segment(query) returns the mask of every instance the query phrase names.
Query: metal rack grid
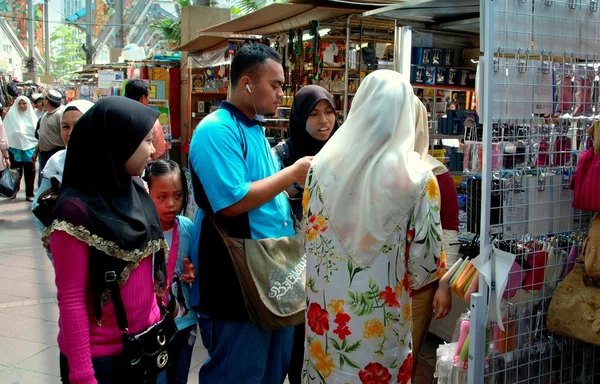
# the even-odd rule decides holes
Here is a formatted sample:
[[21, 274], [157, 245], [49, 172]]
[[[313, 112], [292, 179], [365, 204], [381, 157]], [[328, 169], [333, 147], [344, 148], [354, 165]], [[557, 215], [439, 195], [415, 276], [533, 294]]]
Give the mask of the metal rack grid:
[[[482, 0], [483, 89], [482, 118], [484, 129], [481, 153], [471, 152], [481, 166], [482, 179], [480, 212], [481, 252], [494, 262], [493, 246], [516, 254], [519, 266], [509, 276], [516, 284], [502, 302], [499, 316], [492, 316], [493, 308], [488, 308], [486, 284], [482, 277], [480, 292], [472, 298], [471, 341], [473, 347], [469, 352], [469, 383], [600, 383], [600, 348], [549, 333], [546, 328], [546, 314], [553, 291], [566, 274], [570, 254], [577, 251], [592, 215], [571, 208], [573, 195], [569, 187], [579, 153], [590, 146], [585, 130], [600, 113], [600, 88], [597, 77], [600, 71], [600, 13], [597, 0]], [[493, 317], [503, 322], [505, 332], [498, 331]]]

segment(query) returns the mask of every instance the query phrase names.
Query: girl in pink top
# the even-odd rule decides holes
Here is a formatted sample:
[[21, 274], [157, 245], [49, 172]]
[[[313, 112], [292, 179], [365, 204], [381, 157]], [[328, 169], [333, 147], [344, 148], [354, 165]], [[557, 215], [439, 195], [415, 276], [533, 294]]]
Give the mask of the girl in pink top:
[[[166, 287], [165, 251], [167, 247], [154, 204], [142, 185], [134, 181], [134, 176], [140, 176], [154, 151], [152, 144], [152, 127], [159, 114], [135, 101], [120, 97], [108, 97], [101, 100], [78, 120], [72, 132], [66, 157], [61, 192], [55, 208], [53, 222], [44, 232], [43, 238], [48, 239], [54, 260], [60, 314], [58, 343], [61, 354], [61, 376], [64, 383], [110, 383], [133, 382], [125, 379], [127, 371], [123, 362], [123, 338], [118, 324], [114, 306], [120, 298], [126, 317], [127, 333], [131, 335], [145, 330], [160, 320], [161, 314], [157, 304], [157, 296], [162, 296]], [[106, 295], [107, 284], [118, 284], [120, 295]], [[115, 270], [112, 277], [102, 271]]]

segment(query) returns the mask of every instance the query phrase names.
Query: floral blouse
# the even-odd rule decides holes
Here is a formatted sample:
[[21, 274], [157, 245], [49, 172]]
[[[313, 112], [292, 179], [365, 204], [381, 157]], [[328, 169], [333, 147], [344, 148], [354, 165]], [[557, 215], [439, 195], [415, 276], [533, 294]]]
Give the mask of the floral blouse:
[[368, 267], [363, 269], [353, 264], [335, 231], [331, 229], [327, 212], [322, 202], [320, 187], [315, 178], [309, 174], [309, 182], [305, 190], [303, 203], [305, 217], [307, 268], [307, 302], [305, 351], [303, 377], [304, 383], [355, 383], [359, 384], [410, 383], [413, 365], [412, 346], [412, 290], [420, 288], [440, 277], [445, 267], [445, 255], [441, 248], [442, 232], [439, 213], [439, 189], [434, 176], [430, 176], [425, 189], [413, 209], [397, 227]]

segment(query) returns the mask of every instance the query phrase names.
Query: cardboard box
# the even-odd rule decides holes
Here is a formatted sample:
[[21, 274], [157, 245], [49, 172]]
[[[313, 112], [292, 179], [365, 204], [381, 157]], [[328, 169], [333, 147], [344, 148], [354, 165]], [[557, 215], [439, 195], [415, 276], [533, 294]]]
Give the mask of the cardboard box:
[[412, 64], [419, 65], [427, 65], [431, 64], [432, 58], [432, 48], [414, 47], [412, 50]]
[[438, 48], [434, 48], [432, 51], [432, 53], [431, 64], [436, 65], [443, 65], [442, 61], [443, 59], [443, 50]]
[[431, 85], [435, 85], [436, 75], [436, 69], [438, 68], [431, 66], [427, 67], [426, 66], [425, 75], [425, 79], [424, 84]]
[[448, 70], [447, 68], [438, 67], [436, 70], [435, 84], [438, 85], [443, 85], [447, 84], [447, 78]]
[[455, 68], [449, 68], [448, 70], [447, 68], [446, 84], [449, 85], [458, 85], [459, 83], [459, 78], [460, 74], [458, 70]]
[[411, 82], [413, 83], [420, 84], [424, 84], [425, 82], [425, 77], [426, 67], [422, 66], [418, 66], [414, 65], [416, 66], [411, 66]]
[[447, 66], [451, 66], [455, 65], [454, 58], [454, 49], [443, 49], [442, 58], [442, 64], [440, 65]]

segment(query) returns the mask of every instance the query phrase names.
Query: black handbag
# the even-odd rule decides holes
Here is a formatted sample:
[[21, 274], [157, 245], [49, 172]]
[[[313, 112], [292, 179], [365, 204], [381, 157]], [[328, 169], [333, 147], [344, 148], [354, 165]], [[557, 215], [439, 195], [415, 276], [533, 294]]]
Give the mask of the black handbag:
[[48, 227], [51, 223], [52, 214], [57, 200], [59, 196], [59, 184], [57, 178], [51, 178], [51, 187], [45, 191], [38, 197], [37, 202], [38, 205], [32, 210], [33, 213], [44, 226]]
[[123, 353], [119, 362], [117, 375], [122, 383], [154, 383], [157, 376], [171, 365], [175, 352], [176, 345], [173, 341], [178, 330], [172, 315], [166, 309], [160, 297], [156, 297], [162, 316], [161, 320], [147, 329], [137, 334], [129, 334], [128, 323], [117, 279], [119, 275], [116, 270], [106, 270], [104, 276], [105, 286], [110, 292], [114, 307], [118, 326], [122, 333]]
[[0, 195], [7, 197], [13, 197], [18, 191], [21, 179], [21, 174], [20, 170], [16, 169], [3, 169], [0, 175]]

